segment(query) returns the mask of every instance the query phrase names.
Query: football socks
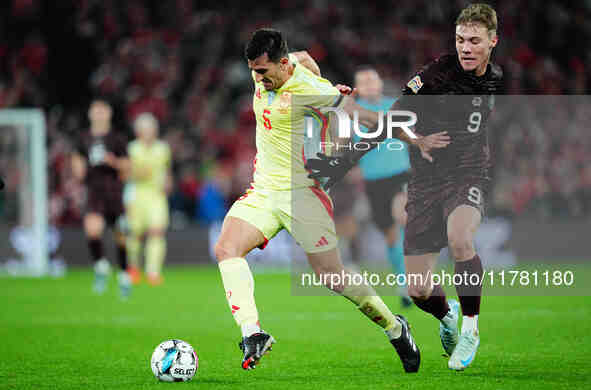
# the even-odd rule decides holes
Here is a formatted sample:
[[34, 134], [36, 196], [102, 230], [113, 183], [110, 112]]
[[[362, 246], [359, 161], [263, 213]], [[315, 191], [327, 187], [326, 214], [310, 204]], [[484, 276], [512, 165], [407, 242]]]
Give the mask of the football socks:
[[160, 275], [166, 252], [166, 241], [164, 237], [156, 235], [157, 236], [148, 236], [146, 243], [145, 253], [146, 265], [146, 273], [154, 275]]
[[447, 302], [445, 293], [440, 285], [434, 285], [433, 289], [430, 296], [425, 300], [414, 297], [412, 299], [416, 306], [422, 310], [435, 316], [437, 319], [442, 320], [449, 311], [449, 306]]
[[220, 261], [218, 264], [228, 303], [235, 320], [239, 326], [250, 324], [253, 325], [258, 324], [259, 319], [254, 297], [254, 280], [247, 261], [243, 258], [236, 257]]
[[376, 293], [374, 289], [366, 285], [361, 285], [357, 286], [349, 285], [344, 288], [342, 295], [357, 305], [360, 311], [371, 320], [387, 331], [388, 336], [391, 338], [396, 338], [400, 336], [401, 332], [401, 325], [396, 319], [390, 310]]
[[134, 235], [129, 235], [126, 240], [127, 260], [129, 266], [134, 268], [139, 269], [139, 260], [141, 249], [141, 242], [139, 238]]
[[[473, 258], [467, 261], [459, 262], [455, 261], [455, 275], [462, 275], [462, 279], [463, 283], [456, 284], [456, 291], [458, 295], [463, 315], [466, 316], [473, 316], [479, 314], [481, 301], [482, 289], [481, 279], [483, 275], [483, 269], [481, 261], [477, 254]], [[463, 280], [465, 275], [467, 280]], [[475, 281], [478, 283], [473, 283]]]

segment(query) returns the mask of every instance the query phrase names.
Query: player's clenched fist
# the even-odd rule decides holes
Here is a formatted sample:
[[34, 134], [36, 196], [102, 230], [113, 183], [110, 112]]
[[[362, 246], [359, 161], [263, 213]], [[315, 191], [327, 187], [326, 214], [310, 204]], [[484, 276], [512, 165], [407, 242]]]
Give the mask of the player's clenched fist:
[[330, 179], [323, 185], [324, 189], [328, 189], [343, 178], [347, 173], [355, 164], [344, 156], [334, 157], [328, 156], [322, 153], [317, 154], [318, 159], [309, 159], [305, 165], [306, 169], [310, 171], [308, 177], [313, 179], [326, 178]]

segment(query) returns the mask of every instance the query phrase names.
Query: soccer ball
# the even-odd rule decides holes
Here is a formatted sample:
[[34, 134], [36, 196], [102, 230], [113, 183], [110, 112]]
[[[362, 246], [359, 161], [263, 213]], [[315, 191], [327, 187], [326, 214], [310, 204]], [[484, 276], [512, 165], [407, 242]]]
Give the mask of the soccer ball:
[[196, 373], [198, 366], [198, 357], [191, 345], [181, 340], [175, 339], [171, 339], [163, 342], [157, 346], [152, 355], [151, 360], [151, 368], [153, 373], [160, 381], [173, 382], [190, 381]]

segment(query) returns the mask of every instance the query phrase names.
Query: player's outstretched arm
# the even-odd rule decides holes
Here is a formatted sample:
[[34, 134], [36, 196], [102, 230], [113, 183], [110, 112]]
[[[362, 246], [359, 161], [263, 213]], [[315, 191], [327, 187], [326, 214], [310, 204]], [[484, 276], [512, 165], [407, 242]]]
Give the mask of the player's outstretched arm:
[[[352, 96], [345, 96], [345, 100], [342, 107], [345, 112], [353, 119], [356, 114], [358, 117], [359, 124], [364, 126], [369, 129], [373, 129], [377, 128], [380, 118], [379, 113], [372, 111], [366, 109], [358, 104]], [[380, 142], [386, 139], [384, 135], [380, 141], [375, 141]], [[344, 87], [340, 86], [339, 90], [342, 91]]]
[[310, 158], [306, 163], [305, 168], [310, 172], [308, 177], [312, 179], [329, 178], [323, 186], [327, 190], [343, 178], [347, 173], [356, 163], [348, 159], [351, 154], [347, 153], [341, 156], [328, 156], [323, 153], [318, 153], [316, 158]]
[[[370, 148], [359, 150], [352, 149], [339, 156], [329, 156], [319, 153], [317, 159], [309, 159], [305, 167], [311, 172], [308, 177], [316, 179], [325, 177], [329, 179], [324, 186], [326, 190], [342, 179], [351, 168], [358, 163], [363, 156], [387, 138], [387, 131], [382, 131], [380, 135], [376, 138], [361, 139], [361, 141], [369, 141]], [[411, 138], [406, 132], [401, 129], [397, 129], [395, 133], [395, 137], [415, 146], [421, 150], [422, 157], [433, 163], [433, 159], [429, 152], [433, 149], [446, 147], [450, 144], [450, 139], [446, 132], [441, 132], [429, 135], [424, 137], [419, 135], [415, 138]], [[359, 123], [371, 129], [371, 132], [375, 132], [379, 123], [379, 114], [365, 109], [357, 104], [351, 97], [347, 96], [343, 108], [351, 118], [357, 112]], [[396, 109], [396, 102], [391, 108], [391, 110]]]
[[292, 52], [291, 54], [295, 56], [300, 64], [311, 71], [317, 76], [321, 76], [320, 70], [318, 65], [315, 61], [309, 54], [307, 51], [298, 51], [296, 52]]
[[[367, 150], [358, 150], [352, 149], [339, 156], [328, 156], [322, 153], [318, 153], [317, 158], [313, 158], [308, 160], [305, 167], [311, 173], [307, 176], [312, 179], [325, 178], [329, 178], [323, 187], [327, 189], [343, 178], [347, 173], [367, 152], [375, 147], [381, 142], [386, 139], [384, 132], [377, 138], [373, 138], [370, 143], [371, 148]], [[345, 100], [341, 108], [352, 118], [357, 115], [359, 124], [367, 127], [371, 129], [376, 129], [380, 118], [378, 113], [370, 111], [358, 105], [351, 96], [345, 96]], [[344, 95], [348, 94], [342, 85], [339, 89]], [[349, 87], [349, 94], [352, 90]]]
[[[433, 163], [433, 159], [429, 152], [434, 149], [447, 147], [451, 141], [446, 131], [431, 134], [427, 136], [423, 136], [413, 131], [409, 131], [410, 129], [397, 128], [393, 130], [393, 137], [403, 141], [420, 149], [422, 157]], [[377, 129], [379, 121], [379, 114], [365, 109], [356, 103], [351, 97], [347, 97], [348, 99], [343, 106], [345, 110], [352, 118], [354, 112], [358, 112], [359, 123], [370, 129]], [[361, 141], [369, 141], [370, 149], [357, 151], [353, 150], [351, 152], [354, 156], [352, 161], [358, 161], [368, 152], [374, 148], [380, 143], [387, 139], [388, 131], [382, 131], [380, 135], [376, 138], [361, 139]], [[401, 111], [405, 109], [397, 101], [391, 107], [389, 111]], [[382, 123], [385, 124], [386, 120], [382, 117]]]
[[421, 156], [430, 162], [433, 162], [433, 158], [430, 154], [431, 149], [445, 148], [451, 143], [450, 138], [447, 134], [447, 131], [443, 131], [426, 136], [420, 136], [418, 133], [418, 138], [410, 143], [419, 148], [421, 152]]

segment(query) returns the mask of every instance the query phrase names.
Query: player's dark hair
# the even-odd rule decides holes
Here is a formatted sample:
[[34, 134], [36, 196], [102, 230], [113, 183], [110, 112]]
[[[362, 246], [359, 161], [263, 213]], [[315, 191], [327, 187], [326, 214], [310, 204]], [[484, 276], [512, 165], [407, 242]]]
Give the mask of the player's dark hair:
[[263, 28], [254, 32], [250, 40], [245, 47], [245, 56], [247, 59], [252, 61], [267, 52], [270, 61], [276, 63], [282, 58], [288, 56], [288, 46], [280, 31], [270, 28]]
[[498, 25], [498, 21], [496, 12], [490, 5], [483, 3], [474, 3], [462, 10], [456, 21], [456, 25], [463, 25], [477, 23], [483, 24], [487, 29], [489, 33], [497, 31]]

